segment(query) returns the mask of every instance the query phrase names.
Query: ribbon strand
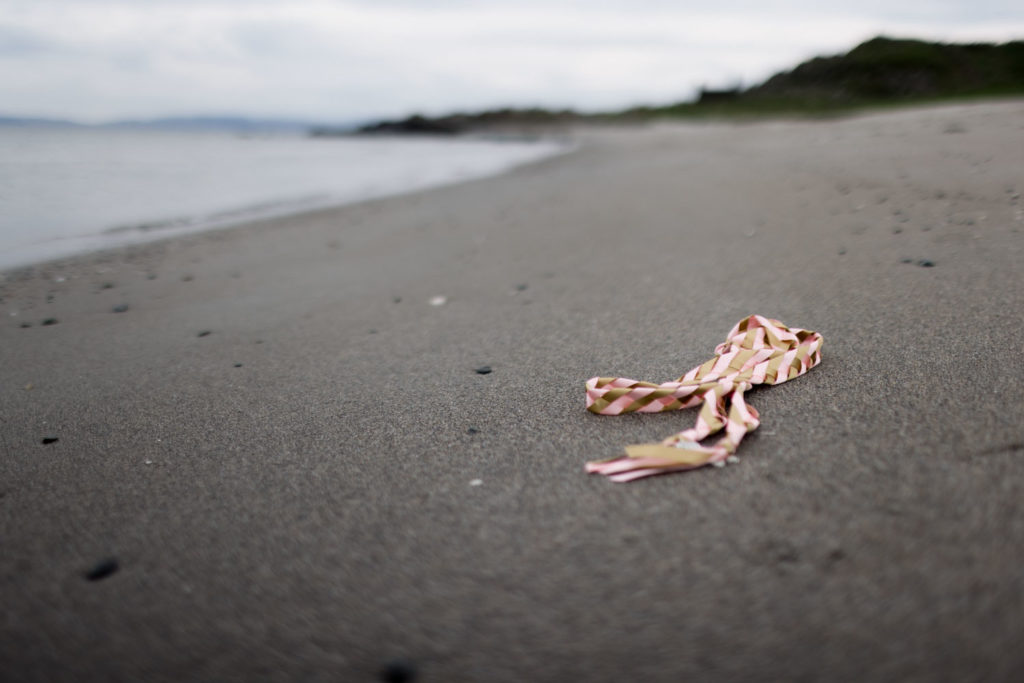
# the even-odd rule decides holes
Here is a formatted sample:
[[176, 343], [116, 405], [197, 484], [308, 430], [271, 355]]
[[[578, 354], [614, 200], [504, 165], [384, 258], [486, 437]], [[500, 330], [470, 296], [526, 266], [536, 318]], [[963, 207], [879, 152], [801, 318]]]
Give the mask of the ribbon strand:
[[[617, 415], [634, 412], [662, 412], [702, 405], [695, 425], [658, 443], [627, 446], [625, 456], [587, 463], [585, 471], [605, 475], [615, 482], [625, 482], [648, 476], [712, 465], [721, 466], [734, 455], [744, 436], [760, 425], [758, 411], [745, 402], [744, 393], [756, 384], [776, 385], [802, 375], [821, 362], [822, 337], [818, 332], [788, 327], [777, 320], [751, 315], [737, 323], [728, 334], [726, 341], [715, 348], [716, 357], [693, 369], [675, 381], [658, 384], [622, 378], [594, 377], [586, 382], [587, 410], [600, 415]], [[724, 429], [724, 434], [714, 445], [702, 446], [700, 441]]]

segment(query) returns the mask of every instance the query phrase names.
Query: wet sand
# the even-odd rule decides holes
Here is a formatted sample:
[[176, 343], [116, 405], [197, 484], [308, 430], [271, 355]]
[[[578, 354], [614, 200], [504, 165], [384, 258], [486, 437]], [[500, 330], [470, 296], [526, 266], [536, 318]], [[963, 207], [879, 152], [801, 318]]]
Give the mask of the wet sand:
[[[686, 125], [578, 131], [581, 149], [495, 178], [9, 272], [0, 281], [0, 576], [5, 613], [0, 627], [0, 667], [6, 680], [608, 681], [749, 680], [1012, 680], [1024, 677], [1024, 513], [1024, 363], [1020, 349], [1024, 295], [1024, 101], [888, 112], [835, 121]], [[600, 418], [583, 410], [583, 381], [598, 374], [665, 382], [707, 359], [735, 322], [754, 312], [824, 334], [823, 364], [790, 383], [749, 392], [763, 425], [743, 442], [738, 464], [619, 485], [583, 472], [584, 461], [617, 455], [626, 444], [657, 440], [692, 424], [696, 412]]]

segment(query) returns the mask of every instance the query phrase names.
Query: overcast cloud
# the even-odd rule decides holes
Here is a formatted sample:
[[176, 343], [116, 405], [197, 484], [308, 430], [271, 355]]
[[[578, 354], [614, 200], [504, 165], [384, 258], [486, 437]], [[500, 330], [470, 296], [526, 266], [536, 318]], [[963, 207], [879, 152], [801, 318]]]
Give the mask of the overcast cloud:
[[726, 0], [698, 3], [663, 0], [131, 0], [0, 0], [0, 114], [53, 116], [89, 120], [170, 115], [235, 114], [339, 121], [422, 112], [440, 113], [508, 105], [562, 107], [595, 110], [678, 101], [690, 97], [697, 87], [755, 83], [810, 56], [841, 52], [877, 34], [954, 41], [1024, 39], [1024, 8], [1002, 0], [822, 1], [806, 0]]

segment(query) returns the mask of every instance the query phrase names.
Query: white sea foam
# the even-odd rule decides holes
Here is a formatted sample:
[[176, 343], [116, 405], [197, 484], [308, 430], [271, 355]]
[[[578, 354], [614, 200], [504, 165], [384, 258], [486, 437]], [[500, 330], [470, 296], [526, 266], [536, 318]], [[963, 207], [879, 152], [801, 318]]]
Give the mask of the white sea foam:
[[476, 139], [346, 138], [314, 138], [287, 135], [243, 137], [224, 133], [33, 128], [0, 128], [0, 268], [185, 233], [209, 230], [248, 220], [391, 195], [489, 175], [566, 150], [567, 145], [552, 141], [500, 141]]

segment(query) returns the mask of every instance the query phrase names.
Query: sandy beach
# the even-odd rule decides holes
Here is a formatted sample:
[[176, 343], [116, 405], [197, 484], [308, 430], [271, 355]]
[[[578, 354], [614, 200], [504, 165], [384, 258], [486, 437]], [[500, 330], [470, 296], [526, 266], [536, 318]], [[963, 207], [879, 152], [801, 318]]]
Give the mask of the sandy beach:
[[[1024, 100], [874, 113], [840, 120], [688, 124], [577, 130], [578, 150], [490, 179], [6, 272], [0, 282], [0, 586], [0, 677], [12, 681], [376, 681], [940, 681], [1024, 679], [1024, 411], [1021, 343], [1024, 288]], [[583, 472], [585, 461], [619, 455], [626, 444], [659, 440], [692, 424], [697, 411], [602, 418], [584, 411], [584, 380], [597, 374], [666, 382], [709, 358], [734, 323], [753, 312], [824, 335], [824, 361], [805, 376], [747, 394], [763, 424], [742, 443], [739, 464], [621, 484]]]

